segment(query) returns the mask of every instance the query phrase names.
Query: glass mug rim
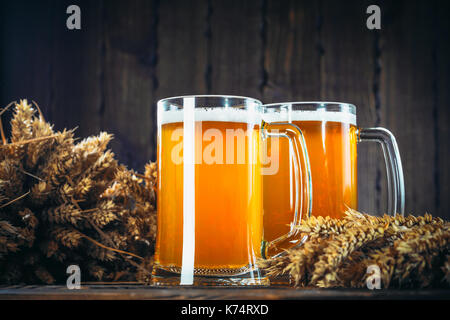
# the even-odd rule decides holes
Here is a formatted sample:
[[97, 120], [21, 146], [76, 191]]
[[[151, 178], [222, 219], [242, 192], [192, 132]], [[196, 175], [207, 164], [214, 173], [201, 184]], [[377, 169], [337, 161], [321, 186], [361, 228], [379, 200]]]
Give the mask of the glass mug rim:
[[157, 122], [163, 124], [177, 122], [183, 122], [186, 107], [188, 106], [194, 110], [194, 121], [206, 121], [233, 122], [257, 124], [261, 125], [263, 118], [264, 110], [262, 102], [256, 99], [251, 97], [228, 95], [187, 95], [165, 98], [158, 101], [157, 106]]
[[283, 102], [267, 104], [263, 104], [263, 119], [268, 122], [289, 121], [287, 122], [298, 121], [325, 121], [346, 123], [357, 126], [356, 111], [356, 107], [352, 104], [339, 102], [317, 101], [299, 101], [297, 102]]
[[[159, 100], [158, 100], [157, 104], [158, 106], [177, 100], [182, 100], [186, 98], [205, 99], [227, 99], [238, 100], [249, 101], [254, 103], [257, 105], [261, 106], [264, 104], [259, 100], [251, 97], [235, 95], [225, 95], [216, 94], [212, 95], [183, 95], [163, 98]], [[221, 106], [209, 106], [207, 107], [216, 108], [226, 108], [226, 106], [219, 105]], [[195, 108], [201, 108], [204, 106], [195, 106]], [[237, 106], [228, 106], [232, 108]]]
[[295, 110], [314, 111], [322, 111], [322, 107], [326, 112], [337, 112], [348, 113], [356, 115], [356, 106], [350, 103], [341, 102], [325, 101], [290, 101], [286, 102], [280, 102], [265, 104], [263, 104], [264, 109], [273, 109], [288, 105], [295, 107]]

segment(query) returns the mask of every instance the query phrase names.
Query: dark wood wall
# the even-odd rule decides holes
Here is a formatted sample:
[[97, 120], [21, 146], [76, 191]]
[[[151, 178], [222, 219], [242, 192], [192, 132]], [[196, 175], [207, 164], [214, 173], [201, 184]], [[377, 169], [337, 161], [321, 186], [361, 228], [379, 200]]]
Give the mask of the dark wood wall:
[[[51, 0], [33, 1], [1, 1], [0, 105], [22, 98], [34, 99], [39, 103], [47, 118], [59, 128], [78, 126], [78, 136], [85, 136], [106, 130], [116, 135], [112, 147], [122, 161], [140, 171], [149, 159], [155, 159], [155, 142], [156, 126], [155, 107], [157, 99], [174, 95], [215, 93], [253, 96], [268, 103], [284, 100], [326, 100], [356, 103], [359, 126], [383, 126], [389, 128], [397, 138], [402, 157], [405, 174], [407, 212], [417, 214], [428, 212], [450, 218], [449, 126], [450, 80], [449, 1], [426, 1], [398, 0], [386, 1], [346, 0], [258, 0], [254, 1], [236, 0], [96, 0]], [[360, 210], [381, 214], [386, 208], [386, 182], [383, 158], [379, 146], [362, 143], [359, 148], [359, 186]], [[66, 27], [66, 7], [71, 4], [79, 4], [82, 14], [82, 31], [69, 31]], [[366, 9], [371, 3], [381, 6], [382, 31], [371, 31], [366, 28]]]

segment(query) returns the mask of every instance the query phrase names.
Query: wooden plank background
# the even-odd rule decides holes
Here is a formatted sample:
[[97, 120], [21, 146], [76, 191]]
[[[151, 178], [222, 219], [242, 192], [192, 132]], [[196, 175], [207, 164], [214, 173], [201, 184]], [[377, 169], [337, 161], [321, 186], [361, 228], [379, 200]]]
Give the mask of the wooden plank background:
[[[191, 1], [159, 0], [43, 0], [35, 1], [13, 0], [0, 2], [0, 106], [21, 98], [33, 99], [38, 102], [47, 117], [58, 128], [78, 126], [77, 135], [86, 136], [105, 130], [114, 134], [115, 139], [111, 146], [121, 161], [138, 170], [149, 160], [155, 160], [156, 122], [155, 106], [158, 99], [169, 96], [187, 94], [234, 94], [252, 96], [268, 103], [285, 100], [337, 100], [356, 104], [359, 126], [384, 126], [391, 130], [397, 138], [404, 166], [407, 213], [420, 214], [427, 212], [444, 217], [450, 218], [449, 186], [450, 182], [449, 155], [450, 51], [449, 20], [450, 5], [448, 1], [428, 0], [339, 1], [331, 0], [195, 0]], [[381, 214], [386, 208], [386, 177], [381, 150], [375, 145], [364, 143], [359, 145], [358, 162], [360, 210]], [[82, 12], [82, 31], [66, 30], [66, 8], [71, 4], [79, 5]], [[374, 32], [366, 28], [366, 7], [371, 4], [379, 4], [382, 15], [382, 29]]]

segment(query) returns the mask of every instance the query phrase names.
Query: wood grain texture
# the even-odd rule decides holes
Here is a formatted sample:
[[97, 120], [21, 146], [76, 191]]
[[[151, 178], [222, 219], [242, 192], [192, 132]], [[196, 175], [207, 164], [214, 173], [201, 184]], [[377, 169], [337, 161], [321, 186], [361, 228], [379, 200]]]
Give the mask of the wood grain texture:
[[[376, 39], [377, 35], [376, 31], [368, 30], [366, 26], [366, 9], [370, 2], [365, 1], [347, 1], [345, 6], [340, 2], [328, 0], [321, 3], [321, 20], [319, 44], [323, 49], [320, 66], [321, 90], [321, 101], [336, 101], [352, 103], [357, 107], [357, 119], [359, 127], [372, 127], [377, 125], [377, 107], [375, 99], [374, 85], [376, 80], [375, 70], [377, 57], [375, 53]], [[384, 181], [386, 180], [383, 169], [384, 163], [381, 151], [378, 145], [371, 143], [358, 143], [358, 194], [359, 210], [376, 214], [384, 213], [386, 203], [382, 195], [382, 189], [386, 189]]]
[[51, 117], [55, 119], [55, 124], [58, 129], [78, 127], [76, 134], [81, 137], [98, 134], [101, 122], [101, 112], [103, 100], [102, 80], [103, 74], [103, 58], [102, 46], [104, 1], [79, 1], [78, 5], [82, 8], [82, 30], [70, 30], [66, 29], [67, 7], [73, 3], [67, 0], [62, 1], [53, 1], [52, 10], [53, 15], [51, 20], [52, 32], [52, 39], [50, 57], [50, 63], [51, 69], [49, 77], [49, 85], [51, 89], [51, 100], [49, 105]]
[[299, 300], [328, 300], [345, 299], [362, 300], [369, 299], [373, 300], [380, 299], [386, 300], [431, 299], [450, 299], [450, 290], [379, 290], [357, 289], [316, 289], [308, 288], [296, 289], [291, 287], [239, 288], [202, 288], [198, 287], [184, 288], [151, 287], [142, 285], [106, 285], [82, 285], [81, 290], [69, 290], [64, 286], [18, 286], [0, 287], [0, 300], [7, 300], [19, 299], [26, 300], [44, 299], [49, 300], [85, 300], [89, 299], [108, 300], [125, 300], [160, 299], [183, 300], [240, 300], [244, 299], [261, 300]]
[[3, 72], [2, 97], [2, 102], [6, 103], [23, 98], [37, 101], [47, 120], [55, 122], [55, 129], [79, 127], [77, 134], [83, 136], [98, 133], [99, 123], [98, 109], [100, 104], [99, 78], [100, 74], [101, 58], [99, 45], [101, 41], [99, 13], [101, 2], [80, 1], [79, 5], [83, 8], [83, 28], [79, 31], [69, 31], [66, 27], [66, 8], [72, 2], [48, 0], [39, 2], [20, 1], [12, 2], [2, 2], [5, 15], [4, 24], [11, 28], [10, 32], [4, 32], [4, 42], [9, 44], [9, 49], [3, 52], [2, 68]]
[[318, 42], [319, 32], [318, 27], [320, 23], [318, 2], [304, 1], [294, 1], [284, 0], [282, 1], [267, 1], [265, 24], [264, 65], [265, 77], [262, 87], [264, 103], [291, 101], [315, 101], [320, 99], [320, 65], [321, 49]]
[[112, 133], [116, 136], [112, 146], [119, 156], [119, 160], [141, 171], [145, 163], [156, 158], [154, 136], [156, 132], [155, 123], [152, 119], [154, 115], [154, 101], [156, 97], [157, 80], [155, 76], [157, 60], [157, 26], [155, 22], [158, 17], [158, 1], [132, 0], [134, 1], [108, 1], [104, 13], [105, 26], [104, 35], [105, 47], [104, 94], [105, 98], [101, 129]]
[[210, 41], [211, 49], [211, 93], [218, 94], [227, 94], [248, 96], [256, 98], [260, 97], [259, 89], [260, 71], [261, 38], [260, 34], [261, 20], [261, 6], [259, 1], [239, 0], [230, 0], [228, 1], [211, 1], [211, 15], [210, 19], [211, 29]]
[[433, 114], [433, 36], [431, 32], [433, 24], [433, 9], [431, 5], [425, 2], [397, 1], [389, 1], [384, 4], [385, 16], [383, 46], [383, 70], [381, 82], [382, 98], [382, 112], [381, 125], [390, 129], [397, 139], [402, 158], [405, 179], [406, 205], [406, 213], [423, 214], [427, 212], [436, 214], [435, 196], [436, 186], [434, 179], [434, 159], [436, 152], [434, 143]]
[[450, 20], [447, 15], [450, 11], [450, 2], [434, 1], [435, 16], [434, 25], [434, 50], [433, 54], [434, 68], [434, 89], [435, 101], [433, 109], [434, 143], [436, 152], [434, 156], [434, 180], [438, 190], [435, 190], [434, 199], [437, 215], [450, 218], [450, 202], [448, 198], [450, 194], [450, 143], [450, 57]]
[[[2, 15], [1, 24], [1, 59], [0, 64], [1, 76], [0, 91], [2, 107], [12, 101], [23, 99], [34, 100], [38, 102], [47, 118], [53, 119], [49, 108], [52, 97], [51, 81], [52, 69], [52, 62], [51, 51], [53, 40], [52, 21], [54, 9], [50, 0], [39, 2], [19, 1], [0, 1], [0, 10]], [[36, 20], [36, 13], [40, 18]], [[4, 120], [8, 114], [4, 114]]]
[[200, 0], [180, 2], [173, 0], [162, 1], [160, 5], [160, 19], [158, 27], [158, 43], [159, 61], [157, 69], [157, 75], [159, 84], [157, 92], [158, 99], [173, 96], [195, 94], [207, 94], [206, 78], [207, 64], [207, 37], [208, 3], [204, 0]]

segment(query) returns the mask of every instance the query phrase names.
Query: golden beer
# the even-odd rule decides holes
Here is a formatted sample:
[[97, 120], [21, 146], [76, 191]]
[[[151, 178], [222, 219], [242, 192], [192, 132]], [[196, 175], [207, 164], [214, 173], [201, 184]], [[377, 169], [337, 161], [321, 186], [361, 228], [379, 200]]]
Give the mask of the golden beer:
[[[301, 111], [290, 111], [291, 122], [299, 127], [303, 133], [307, 148], [310, 161], [313, 195], [312, 216], [329, 216], [335, 218], [339, 218], [343, 216], [347, 208], [357, 209], [357, 133], [355, 121], [344, 114], [339, 112], [327, 112]], [[265, 238], [270, 241], [287, 232], [294, 213], [292, 197], [292, 186], [293, 176], [292, 163], [289, 156], [289, 145], [287, 141], [279, 138], [279, 170], [275, 175], [264, 175], [264, 228]], [[276, 117], [270, 119], [276, 122]]]
[[[262, 188], [261, 163], [259, 158], [260, 132], [259, 123], [228, 121], [224, 110], [221, 121], [212, 121], [208, 118], [195, 122], [195, 248], [194, 266], [198, 274], [223, 274], [246, 270], [260, 255], [263, 226], [262, 205]], [[155, 258], [156, 264], [165, 269], [178, 272], [182, 265], [183, 229], [183, 162], [178, 160], [183, 159], [183, 121], [162, 123], [158, 149], [158, 160], [161, 179], [157, 188], [158, 198], [157, 208], [158, 214], [158, 231]]]

